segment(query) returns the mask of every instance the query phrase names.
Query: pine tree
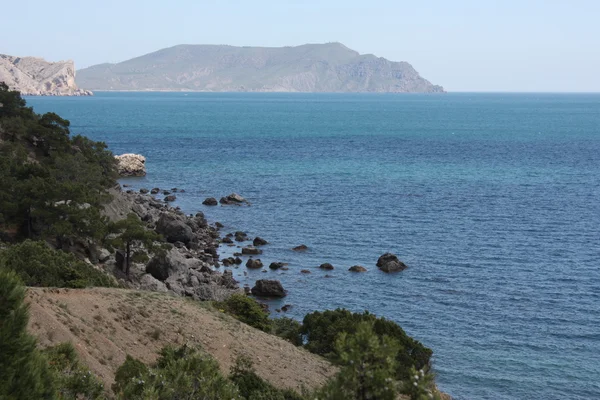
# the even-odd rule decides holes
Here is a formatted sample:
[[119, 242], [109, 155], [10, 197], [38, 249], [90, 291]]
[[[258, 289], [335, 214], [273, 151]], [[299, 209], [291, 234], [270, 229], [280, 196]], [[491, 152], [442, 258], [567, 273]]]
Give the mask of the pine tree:
[[120, 248], [125, 251], [125, 274], [129, 276], [131, 261], [133, 256], [141, 252], [133, 252], [133, 246], [138, 245], [144, 245], [147, 249], [152, 250], [154, 241], [158, 241], [161, 237], [153, 231], [148, 229], [139, 218], [136, 214], [129, 214], [127, 218], [112, 224], [109, 228], [110, 231], [119, 235], [109, 241], [114, 246]]
[[14, 400], [23, 399], [54, 399], [54, 382], [46, 360], [36, 348], [36, 339], [26, 332], [29, 317], [28, 306], [25, 302], [25, 288], [20, 282], [16, 274], [0, 269], [0, 399]]

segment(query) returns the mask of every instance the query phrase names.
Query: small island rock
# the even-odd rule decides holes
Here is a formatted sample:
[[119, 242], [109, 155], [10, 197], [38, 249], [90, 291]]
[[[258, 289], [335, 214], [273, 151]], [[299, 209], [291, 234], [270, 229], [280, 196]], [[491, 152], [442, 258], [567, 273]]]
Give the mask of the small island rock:
[[379, 257], [376, 266], [385, 272], [396, 272], [401, 271], [407, 268], [405, 264], [397, 258], [397, 256], [391, 253], [386, 253]]
[[365, 272], [368, 270], [364, 267], [359, 265], [356, 265], [349, 268], [349, 271], [354, 272]]
[[117, 161], [117, 171], [120, 176], [145, 176], [146, 174], [145, 162], [146, 160], [144, 156], [137, 154], [128, 153], [122, 155], [114, 156]]
[[251, 293], [256, 296], [265, 297], [285, 297], [286, 293], [280, 281], [276, 280], [270, 280], [262, 279], [255, 282], [255, 286], [251, 289]]

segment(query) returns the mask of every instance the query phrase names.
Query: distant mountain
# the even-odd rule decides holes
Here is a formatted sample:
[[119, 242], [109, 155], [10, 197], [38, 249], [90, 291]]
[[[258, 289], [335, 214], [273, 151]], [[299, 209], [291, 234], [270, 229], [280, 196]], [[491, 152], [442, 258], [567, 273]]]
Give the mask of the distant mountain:
[[238, 47], [223, 45], [180, 45], [164, 49], [116, 64], [102, 64], [79, 70], [77, 76], [77, 84], [95, 90], [166, 91], [210, 91], [223, 92], [227, 91], [288, 92], [443, 92], [443, 88], [426, 81], [408, 62], [394, 62], [371, 55], [362, 55], [338, 43], [308, 44], [295, 47], [268, 48], [264, 47]]
[[41, 58], [29, 57], [18, 57], [0, 54], [0, 82], [4, 82], [13, 90], [18, 90], [23, 95], [56, 95], [60, 96], [67, 95], [92, 95], [92, 92], [84, 90], [78, 88], [75, 82], [75, 69], [73, 61], [47, 62]]

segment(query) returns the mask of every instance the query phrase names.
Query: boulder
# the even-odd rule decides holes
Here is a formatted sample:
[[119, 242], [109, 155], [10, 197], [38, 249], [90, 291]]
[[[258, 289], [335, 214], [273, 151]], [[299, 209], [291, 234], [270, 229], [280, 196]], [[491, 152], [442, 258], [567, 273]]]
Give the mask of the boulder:
[[117, 161], [117, 171], [120, 176], [145, 176], [146, 174], [145, 162], [146, 160], [144, 156], [137, 154], [133, 154], [129, 153], [126, 154], [115, 156], [115, 158]]
[[244, 232], [240, 231], [236, 231], [234, 237], [235, 235], [235, 240], [241, 242], [248, 240], [247, 234]]
[[285, 266], [287, 264], [280, 262], [272, 262], [269, 266], [270, 269], [275, 270], [279, 269]]
[[220, 229], [224, 227], [225, 226], [221, 223], [217, 221], [217, 222], [214, 223], [214, 225], [216, 229]]
[[111, 255], [110, 251], [104, 248], [103, 248], [99, 250], [98, 255], [98, 261], [102, 263], [106, 262], [110, 257]]
[[320, 269], [329, 270], [333, 270], [334, 268], [332, 264], [328, 263], [324, 263], [319, 266]]
[[286, 293], [280, 281], [276, 280], [270, 280], [263, 279], [256, 281], [255, 286], [251, 289], [251, 293], [256, 296], [265, 297], [285, 297]]
[[149, 192], [149, 190], [145, 188], [142, 188], [139, 190], [140, 194], [148, 194]]
[[241, 258], [237, 257], [234, 258], [234, 263], [237, 265], [243, 264], [241, 263], [243, 262]]
[[242, 247], [242, 254], [245, 255], [257, 255], [262, 254], [262, 250], [252, 246]]
[[163, 235], [168, 242], [173, 243], [179, 241], [188, 244], [194, 237], [192, 229], [184, 221], [177, 217], [177, 215], [170, 213], [162, 213], [156, 224], [156, 232]]
[[231, 238], [229, 237], [223, 237], [225, 238], [221, 239], [221, 243], [232, 244], [233, 242]]
[[207, 197], [202, 203], [203, 205], [210, 206], [217, 206], [218, 204], [218, 202], [216, 198], [212, 197]]
[[386, 253], [379, 257], [376, 266], [385, 272], [398, 272], [403, 270], [407, 268], [405, 264], [397, 258], [397, 256], [391, 253]]
[[245, 203], [248, 204], [248, 201], [240, 195], [236, 193], [233, 193], [229, 195], [221, 198], [219, 201], [222, 205], [240, 205]]
[[154, 195], [159, 193], [160, 192], [160, 188], [154, 188], [152, 189], [151, 189], [150, 193]]
[[176, 200], [177, 199], [175, 195], [169, 195], [164, 198], [165, 203], [166, 202], [172, 202]]
[[368, 270], [364, 267], [359, 265], [356, 265], [349, 268], [349, 271], [354, 272], [365, 272]]
[[286, 312], [292, 307], [290, 304], [287, 304], [281, 307], [281, 311]]
[[152, 276], [151, 274], [147, 273], [141, 277], [139, 281], [140, 289], [142, 290], [162, 292], [167, 292], [168, 290], [165, 284]]
[[302, 269], [300, 272], [303, 274], [310, 274], [311, 272], [310, 270], [306, 269]]
[[308, 246], [307, 246], [303, 244], [298, 246], [297, 246], [291, 249], [294, 251], [304, 251], [308, 250]]
[[156, 279], [160, 281], [165, 281], [170, 277], [176, 274], [187, 273], [188, 267], [186, 260], [176, 249], [171, 249], [170, 251], [154, 256], [149, 262], [146, 267], [146, 272], [152, 275]]
[[268, 244], [268, 242], [266, 240], [259, 237], [255, 237], [253, 241], [253, 245], [256, 246], [260, 246]]
[[263, 267], [263, 264], [261, 260], [259, 259], [249, 259], [246, 264], [246, 267], [250, 269], [259, 269]]

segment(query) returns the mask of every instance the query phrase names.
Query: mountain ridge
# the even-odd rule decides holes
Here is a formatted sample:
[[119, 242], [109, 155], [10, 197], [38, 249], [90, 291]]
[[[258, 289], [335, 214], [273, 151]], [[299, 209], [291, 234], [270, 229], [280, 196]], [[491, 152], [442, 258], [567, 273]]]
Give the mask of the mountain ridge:
[[395, 62], [369, 54], [361, 54], [339, 43], [331, 43], [281, 47], [265, 47], [218, 45], [196, 45], [182, 44], [162, 49], [118, 63], [103, 63], [79, 70], [77, 80], [80, 85], [95, 90], [134, 91], [203, 91], [226, 92], [415, 92], [428, 93], [445, 91], [441, 86], [434, 85], [425, 79], [407, 62]]

